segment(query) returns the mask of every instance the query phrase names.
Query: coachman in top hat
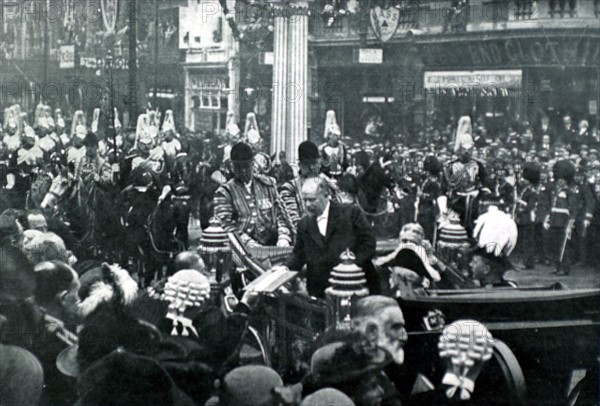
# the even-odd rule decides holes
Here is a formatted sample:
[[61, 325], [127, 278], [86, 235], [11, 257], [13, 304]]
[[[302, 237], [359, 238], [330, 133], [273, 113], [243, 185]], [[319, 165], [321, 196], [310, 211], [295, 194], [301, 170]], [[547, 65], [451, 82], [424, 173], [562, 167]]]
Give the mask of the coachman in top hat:
[[248, 245], [271, 246], [290, 246], [292, 240], [291, 229], [284, 212], [284, 208], [278, 195], [275, 182], [272, 178], [262, 175], [253, 174], [253, 153], [251, 147], [244, 143], [238, 143], [231, 149], [231, 158], [234, 170], [234, 178], [218, 188], [214, 197], [214, 214], [220, 221], [223, 228], [228, 232], [238, 232], [242, 240]]

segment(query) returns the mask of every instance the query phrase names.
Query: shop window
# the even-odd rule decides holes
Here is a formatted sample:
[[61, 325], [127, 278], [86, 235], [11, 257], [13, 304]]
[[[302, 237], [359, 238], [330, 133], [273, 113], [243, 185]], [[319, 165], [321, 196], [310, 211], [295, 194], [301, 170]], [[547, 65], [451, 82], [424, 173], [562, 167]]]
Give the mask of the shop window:
[[549, 16], [553, 18], [558, 15], [560, 18], [564, 18], [567, 14], [571, 18], [576, 16], [577, 12], [577, 0], [548, 0]]

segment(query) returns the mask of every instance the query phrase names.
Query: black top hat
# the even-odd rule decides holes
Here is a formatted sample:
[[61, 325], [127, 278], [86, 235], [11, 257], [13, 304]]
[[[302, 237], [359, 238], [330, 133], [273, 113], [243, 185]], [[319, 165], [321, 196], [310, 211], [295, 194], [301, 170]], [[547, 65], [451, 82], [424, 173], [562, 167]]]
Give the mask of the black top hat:
[[253, 153], [252, 148], [248, 145], [244, 143], [240, 142], [233, 146], [231, 152], [231, 161], [236, 162], [245, 162], [253, 160]]
[[319, 157], [319, 151], [317, 145], [310, 141], [304, 141], [299, 145], [298, 150], [299, 161], [304, 161], [318, 159]]

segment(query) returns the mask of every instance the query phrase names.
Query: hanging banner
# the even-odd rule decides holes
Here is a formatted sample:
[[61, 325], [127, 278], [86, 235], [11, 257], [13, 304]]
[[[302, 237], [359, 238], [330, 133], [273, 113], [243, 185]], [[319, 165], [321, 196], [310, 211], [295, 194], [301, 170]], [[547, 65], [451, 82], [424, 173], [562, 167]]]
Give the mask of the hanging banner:
[[75, 45], [62, 45], [59, 50], [59, 69], [68, 69], [75, 68]]
[[382, 8], [379, 6], [371, 7], [370, 14], [370, 18], [371, 26], [378, 39], [382, 42], [386, 42], [392, 38], [398, 27], [400, 18], [400, 11], [398, 8], [390, 6], [387, 8]]
[[118, 14], [118, 0], [100, 0], [101, 9], [102, 13], [103, 21], [106, 32], [111, 33], [115, 32]]

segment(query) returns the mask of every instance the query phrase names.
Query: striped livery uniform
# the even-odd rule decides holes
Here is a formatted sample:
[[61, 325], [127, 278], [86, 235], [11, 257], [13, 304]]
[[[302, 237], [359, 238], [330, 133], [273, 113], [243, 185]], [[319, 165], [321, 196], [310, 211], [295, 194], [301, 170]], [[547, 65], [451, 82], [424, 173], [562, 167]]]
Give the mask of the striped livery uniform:
[[251, 246], [257, 244], [271, 246], [282, 240], [291, 245], [292, 239], [291, 230], [286, 220], [284, 212], [285, 208], [280, 205], [280, 201], [274, 180], [264, 175], [254, 175], [249, 185], [242, 184], [233, 179], [218, 188], [214, 197], [214, 212], [226, 232], [238, 232], [243, 242]]

